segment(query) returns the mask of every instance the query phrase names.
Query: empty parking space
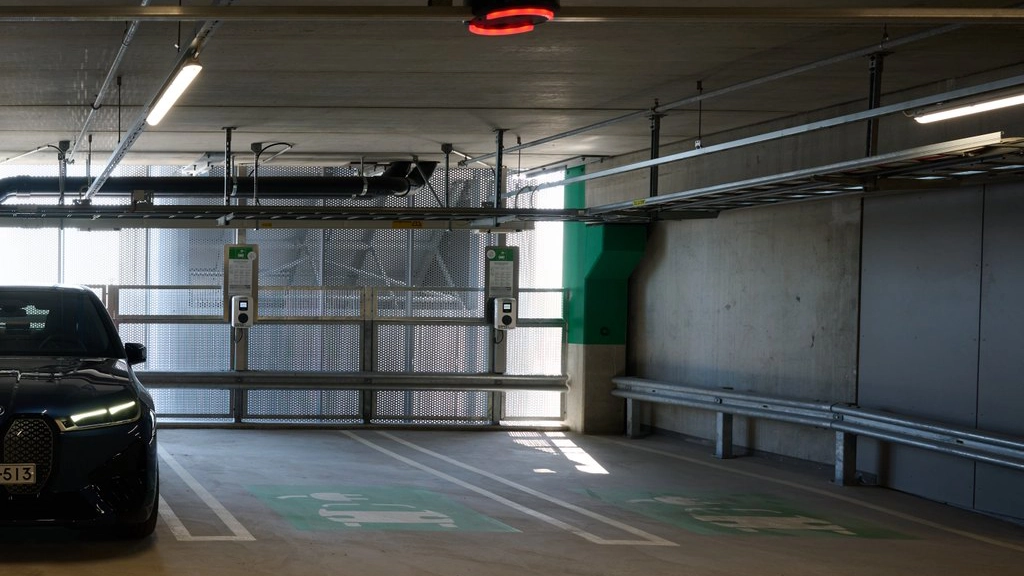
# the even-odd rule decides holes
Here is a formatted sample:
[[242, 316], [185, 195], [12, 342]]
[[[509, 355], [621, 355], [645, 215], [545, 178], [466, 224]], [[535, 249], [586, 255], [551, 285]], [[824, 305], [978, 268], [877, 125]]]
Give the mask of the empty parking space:
[[626, 574], [642, 568], [646, 574], [963, 574], [1010, 574], [1024, 558], [1024, 528], [883, 489], [832, 487], [827, 469], [785, 466], [757, 457], [721, 462], [710, 457], [706, 447], [654, 439], [630, 441], [612, 437], [587, 437], [557, 432], [453, 432], [345, 430], [165, 430], [161, 432], [161, 521], [151, 541], [127, 542], [61, 529], [2, 530], [0, 552], [15, 574], [57, 574], [74, 561], [77, 574], [303, 574], [318, 573], [431, 574]]

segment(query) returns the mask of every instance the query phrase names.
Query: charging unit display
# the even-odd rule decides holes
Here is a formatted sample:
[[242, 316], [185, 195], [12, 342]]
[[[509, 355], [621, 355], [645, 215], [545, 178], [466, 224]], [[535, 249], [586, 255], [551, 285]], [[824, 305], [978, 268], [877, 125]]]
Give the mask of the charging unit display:
[[231, 298], [231, 325], [236, 328], [251, 328], [255, 320], [255, 309], [251, 296], [244, 296], [238, 295]]
[[493, 324], [495, 329], [500, 330], [510, 330], [516, 328], [517, 320], [517, 303], [515, 298], [494, 298], [494, 320]]

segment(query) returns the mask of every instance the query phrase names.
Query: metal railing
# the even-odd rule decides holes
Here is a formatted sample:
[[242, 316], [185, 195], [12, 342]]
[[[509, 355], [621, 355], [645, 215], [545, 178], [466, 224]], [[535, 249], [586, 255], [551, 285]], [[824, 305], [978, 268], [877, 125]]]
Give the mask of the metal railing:
[[[179, 390], [209, 398], [210, 393], [229, 396], [214, 412], [195, 412], [200, 420], [225, 420], [238, 423], [256, 418], [264, 420], [373, 422], [383, 420], [460, 420], [456, 417], [427, 417], [414, 411], [423, 398], [409, 400], [409, 414], [381, 416], [377, 411], [378, 398], [393, 391], [445, 395], [446, 401], [474, 404], [483, 392], [487, 398], [486, 414], [475, 414], [464, 419], [492, 425], [510, 419], [505, 410], [505, 393], [567, 391], [565, 322], [553, 314], [560, 314], [561, 290], [520, 290], [527, 304], [519, 321], [520, 328], [557, 329], [559, 336], [558, 366], [537, 374], [480, 372], [479, 368], [488, 365], [477, 356], [488, 353], [487, 348], [464, 345], [463, 353], [474, 357], [449, 360], [441, 356], [457, 356], [459, 341], [415, 343], [411, 333], [430, 334], [441, 331], [478, 338], [490, 325], [483, 317], [483, 290], [468, 288], [334, 287], [262, 287], [258, 326], [270, 329], [292, 326], [344, 327], [346, 340], [312, 345], [327, 358], [322, 346], [341, 347], [333, 352], [354, 358], [341, 371], [328, 369], [248, 369], [249, 349], [260, 344], [247, 336], [239, 339], [222, 314], [222, 287], [214, 285], [106, 286], [94, 288], [104, 300], [119, 330], [135, 330], [147, 339], [162, 326], [194, 327], [198, 332], [215, 327], [218, 331], [219, 361], [206, 363], [201, 370], [189, 369], [187, 361], [170, 367], [158, 359], [156, 370], [139, 370], [139, 377], [147, 387], [159, 391]], [[281, 391], [283, 396], [306, 391], [323, 395], [333, 391], [354, 391], [343, 414], [252, 414], [247, 401], [255, 391]], [[411, 356], [421, 352], [421, 346], [430, 346], [440, 368], [418, 369]], [[563, 420], [564, 400], [560, 398], [559, 417], [517, 417], [521, 420]], [[176, 410], [159, 416], [188, 419], [190, 414]], [[396, 341], [391, 327], [410, 327]], [[174, 343], [152, 342], [152, 353]], [[392, 363], [390, 354], [398, 354], [407, 360]], [[383, 357], [390, 359], [387, 367], [378, 364]]]
[[773, 420], [815, 427], [835, 432], [834, 481], [842, 486], [854, 480], [856, 472], [856, 436], [863, 436], [1024, 471], [1024, 438], [942, 423], [841, 403], [831, 403], [745, 393], [727, 389], [713, 389], [632, 377], [613, 378], [616, 388], [611, 394], [627, 399], [627, 436], [634, 437], [642, 435], [639, 402], [646, 402], [681, 406], [716, 411], [716, 442], [715, 455], [721, 459], [733, 456], [732, 425], [734, 415]]

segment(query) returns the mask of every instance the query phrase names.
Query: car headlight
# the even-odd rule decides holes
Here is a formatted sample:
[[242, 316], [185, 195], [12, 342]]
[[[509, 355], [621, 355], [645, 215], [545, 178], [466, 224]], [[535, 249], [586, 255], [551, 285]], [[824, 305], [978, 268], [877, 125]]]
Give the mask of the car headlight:
[[141, 409], [138, 400], [122, 401], [106, 406], [102, 406], [81, 411], [57, 419], [58, 427], [64, 432], [91, 429], [130, 423], [139, 419], [141, 415]]

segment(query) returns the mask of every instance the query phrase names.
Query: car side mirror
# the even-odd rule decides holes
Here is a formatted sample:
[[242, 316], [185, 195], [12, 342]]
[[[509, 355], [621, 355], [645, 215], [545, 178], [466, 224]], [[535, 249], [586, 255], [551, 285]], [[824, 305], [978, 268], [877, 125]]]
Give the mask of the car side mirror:
[[126, 359], [130, 365], [134, 365], [146, 362], [147, 358], [146, 349], [145, 345], [138, 343], [125, 343], [124, 347], [126, 354]]

